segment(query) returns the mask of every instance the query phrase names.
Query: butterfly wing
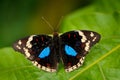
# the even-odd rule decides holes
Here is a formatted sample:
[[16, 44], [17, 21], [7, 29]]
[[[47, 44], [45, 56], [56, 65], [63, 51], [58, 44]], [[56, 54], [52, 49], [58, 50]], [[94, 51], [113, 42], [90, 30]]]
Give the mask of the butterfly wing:
[[92, 46], [98, 42], [99, 42], [100, 38], [100, 35], [97, 33], [92, 31], [82, 30], [81, 31], [79, 30], [77, 31], [73, 31], [67, 32], [63, 34], [60, 36], [61, 44], [61, 48], [62, 50], [61, 55], [65, 68], [66, 72], [68, 72], [73, 71], [73, 70], [78, 68], [83, 64], [85, 56], [89, 51]]
[[23, 53], [28, 59], [32, 61], [33, 64], [39, 68], [41, 68], [43, 70], [50, 72], [55, 72], [56, 70], [58, 61], [57, 60], [59, 59], [56, 59], [56, 55], [54, 53], [54, 46], [52, 44], [52, 37], [45, 35], [34, 35], [27, 37], [17, 41], [13, 44], [13, 48], [17, 51]]

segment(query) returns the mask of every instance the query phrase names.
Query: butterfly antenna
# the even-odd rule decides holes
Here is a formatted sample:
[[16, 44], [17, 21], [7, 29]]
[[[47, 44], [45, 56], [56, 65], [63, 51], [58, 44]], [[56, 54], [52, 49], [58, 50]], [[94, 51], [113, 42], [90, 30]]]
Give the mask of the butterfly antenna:
[[63, 19], [63, 17], [62, 15], [56, 27], [55, 31], [59, 31], [58, 30]]
[[42, 18], [44, 21], [51, 29], [52, 30], [54, 31], [54, 29], [52, 25], [43, 17]]

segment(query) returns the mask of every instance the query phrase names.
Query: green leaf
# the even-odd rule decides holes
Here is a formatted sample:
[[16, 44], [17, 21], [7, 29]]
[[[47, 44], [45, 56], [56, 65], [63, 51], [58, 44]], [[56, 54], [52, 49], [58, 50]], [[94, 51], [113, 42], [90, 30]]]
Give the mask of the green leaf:
[[120, 12], [119, 0], [114, 1], [110, 0], [97, 0], [97, 1], [90, 5], [84, 8], [70, 14], [71, 15], [66, 16], [62, 24], [61, 31], [61, 32], [65, 32], [71, 30], [79, 30], [77, 29], [86, 30], [90, 30], [95, 31], [101, 34], [102, 37], [100, 42], [91, 49], [89, 53], [86, 57], [84, 64], [79, 69], [69, 73], [66, 73], [63, 68], [63, 66], [61, 63], [57, 72], [55, 73], [51, 73], [45, 72], [32, 65], [32, 63], [28, 60], [21, 54], [17, 52], [16, 52], [11, 48], [4, 48], [0, 49], [0, 80], [119, 80], [120, 78], [120, 54], [119, 56], [120, 50], [120, 25]]
[[[120, 39], [119, 34], [120, 36], [120, 30], [119, 25], [120, 27], [120, 12], [115, 10], [117, 10], [120, 9], [120, 7], [117, 7], [117, 9], [114, 9], [112, 8], [117, 6], [110, 6], [111, 0], [106, 3], [105, 0], [100, 2], [103, 4], [108, 4], [108, 6], [104, 7], [104, 8], [101, 6], [96, 4], [92, 5], [89, 6], [82, 10], [79, 10], [67, 16], [64, 21], [63, 26], [64, 27], [61, 27], [62, 32], [64, 32], [75, 29], [76, 30], [80, 29], [81, 30], [90, 30], [95, 31], [101, 34], [102, 37], [100, 42], [98, 45], [94, 46], [90, 52], [86, 57], [86, 61], [80, 71], [80, 72], [74, 74], [76, 75], [71, 75], [71, 76], [70, 80], [116, 80], [120, 79], [120, 59], [119, 53], [120, 47]], [[118, 2], [113, 2], [112, 5], [118, 4]], [[109, 6], [109, 10], [107, 7]], [[85, 68], [83, 67], [86, 66]]]

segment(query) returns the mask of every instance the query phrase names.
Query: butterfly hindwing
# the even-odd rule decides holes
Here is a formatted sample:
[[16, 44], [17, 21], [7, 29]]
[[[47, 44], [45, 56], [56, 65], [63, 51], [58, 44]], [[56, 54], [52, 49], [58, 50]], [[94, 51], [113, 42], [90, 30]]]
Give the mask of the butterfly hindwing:
[[100, 35], [97, 33], [92, 31], [82, 30], [81, 31], [79, 30], [75, 31], [73, 31], [67, 32], [63, 34], [60, 36], [61, 42], [61, 46], [62, 50], [61, 55], [65, 68], [66, 72], [69, 72], [74, 70], [75, 69], [76, 69], [82, 65], [84, 61], [85, 56], [93, 45], [97, 43], [100, 39]]
[[37, 66], [37, 67], [49, 72], [55, 72], [57, 67], [58, 61], [58, 60], [54, 51], [54, 46], [52, 44], [52, 37], [45, 35], [34, 35], [27, 37], [19, 40], [14, 43], [13, 48], [17, 51], [22, 53], [30, 60], [31, 60], [34, 65]]

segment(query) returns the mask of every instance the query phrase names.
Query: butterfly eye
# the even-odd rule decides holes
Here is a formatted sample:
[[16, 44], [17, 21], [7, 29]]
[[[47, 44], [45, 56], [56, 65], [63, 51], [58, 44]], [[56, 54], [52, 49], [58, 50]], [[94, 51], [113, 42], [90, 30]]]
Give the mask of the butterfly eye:
[[65, 45], [65, 50], [66, 54], [72, 56], [76, 56], [77, 54], [77, 52], [71, 47], [67, 45]]
[[48, 56], [49, 56], [50, 52], [50, 48], [48, 47], [47, 47], [43, 49], [42, 52], [41, 51], [38, 57], [40, 58], [44, 58]]

